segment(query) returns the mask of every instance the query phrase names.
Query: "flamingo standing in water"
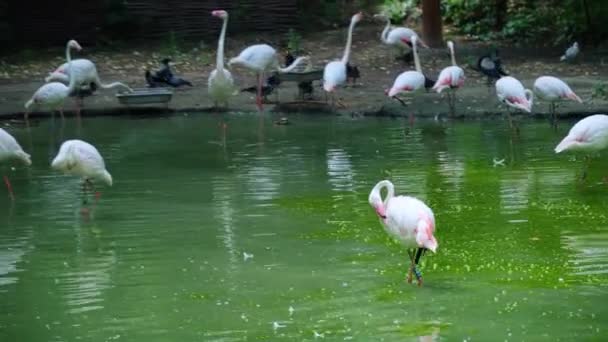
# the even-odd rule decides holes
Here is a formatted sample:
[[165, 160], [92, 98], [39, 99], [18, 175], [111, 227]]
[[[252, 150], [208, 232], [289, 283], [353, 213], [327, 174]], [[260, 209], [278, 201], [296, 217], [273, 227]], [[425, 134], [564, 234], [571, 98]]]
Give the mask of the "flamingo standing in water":
[[223, 10], [212, 11], [212, 15], [221, 19], [222, 19], [223, 23], [218, 43], [216, 66], [216, 69], [211, 72], [208, 81], [208, 90], [209, 96], [213, 99], [215, 108], [220, 103], [227, 107], [228, 105], [228, 99], [234, 94], [234, 81], [230, 72], [224, 68], [224, 44], [228, 19], [228, 13]]
[[418, 42], [422, 47], [429, 48], [420, 38], [416, 32], [409, 28], [403, 27], [395, 27], [391, 28], [391, 23], [390, 19], [385, 15], [381, 14], [377, 14], [373, 17], [386, 20], [386, 25], [384, 29], [381, 34], [381, 41], [388, 45], [396, 48], [400, 51], [404, 53], [411, 49], [413, 44], [412, 39], [414, 37], [418, 38]]
[[448, 41], [447, 44], [450, 53], [452, 65], [447, 67], [442, 70], [433, 88], [437, 93], [441, 93], [446, 87], [449, 91], [447, 97], [451, 115], [454, 115], [455, 109], [455, 90], [462, 86], [465, 80], [465, 77], [463, 69], [457, 65], [455, 60], [454, 45], [452, 41]]
[[[401, 93], [413, 93], [425, 88], [426, 78], [422, 72], [422, 71], [417, 51], [417, 38], [415, 35], [412, 39], [412, 44], [416, 71], [407, 71], [400, 74], [395, 80], [391, 88], [385, 92], [391, 98], [395, 98], [405, 105], [403, 101], [396, 96]], [[413, 116], [410, 116], [410, 122], [413, 122]]]
[[104, 160], [96, 148], [92, 145], [81, 140], [69, 140], [62, 143], [58, 153], [51, 163], [51, 167], [66, 174], [70, 174], [82, 177], [84, 181], [83, 187], [85, 190], [87, 185], [93, 187], [93, 181], [97, 180], [102, 182], [111, 187], [113, 182], [111, 174], [106, 170]]
[[[499, 79], [495, 84], [497, 96], [500, 102], [504, 103], [508, 106], [531, 113], [533, 101], [533, 93], [529, 89], [525, 89], [520, 81], [511, 76], [507, 76]], [[512, 119], [509, 111], [507, 111], [510, 128], [513, 127]]]
[[[96, 88], [109, 89], [117, 87], [121, 87], [129, 92], [133, 91], [130, 87], [120, 82], [115, 82], [108, 84], [101, 83], [95, 64], [91, 61], [87, 59], [76, 59], [72, 61], [72, 69], [68, 71], [68, 64], [71, 60], [71, 49], [81, 50], [80, 45], [74, 40], [69, 40], [66, 46], [66, 62], [53, 71], [45, 79], [45, 83], [58, 82], [66, 84], [70, 83], [70, 73], [73, 73], [77, 86], [88, 86], [91, 84], [95, 84]], [[82, 107], [81, 98], [77, 97], [76, 98], [77, 113], [79, 113]]]
[[287, 73], [292, 71], [301, 63], [308, 60], [308, 57], [298, 57], [292, 64], [285, 68], [281, 68], [276, 50], [267, 44], [259, 44], [246, 47], [238, 56], [233, 58], [229, 61], [229, 65], [240, 65], [257, 73], [257, 82], [258, 86], [256, 98], [256, 103], [260, 111], [263, 111], [262, 98], [262, 85], [264, 78], [264, 73], [270, 71], [277, 71], [280, 73]]
[[[71, 77], [76, 73], [70, 73], [72, 66], [71, 54], [67, 53], [68, 63], [69, 84], [67, 87], [64, 83], [56, 82], [47, 83], [40, 87], [33, 95], [31, 99], [26, 102], [25, 106], [26, 110], [24, 115], [26, 121], [28, 120], [29, 112], [32, 105], [49, 107], [54, 110], [58, 109], [62, 118], [64, 117], [63, 112], [63, 108], [65, 101], [76, 89], [76, 77]], [[80, 51], [81, 47], [75, 40], [71, 40], [68, 44], [68, 50], [74, 48]]]
[[[411, 262], [408, 272], [407, 280], [410, 284], [412, 280], [412, 273], [416, 274], [418, 285], [422, 286], [422, 277], [417, 268], [418, 262], [424, 251], [428, 249], [435, 253], [438, 247], [438, 243], [434, 236], [435, 226], [435, 221], [433, 211], [423, 202], [413, 197], [407, 196], [395, 196], [394, 186], [389, 180], [383, 180], [376, 184], [372, 190], [368, 199], [370, 204], [375, 210], [379, 218], [381, 223], [388, 234], [402, 243], [408, 250]], [[387, 187], [387, 194], [383, 201], [381, 195], [381, 190]]]
[[[555, 148], [555, 153], [560, 153], [566, 151], [589, 153], [597, 152], [608, 147], [608, 115], [602, 114], [597, 114], [586, 117], [575, 124], [570, 130], [568, 134]], [[587, 156], [584, 170], [582, 176], [583, 180], [586, 176], [586, 171], [591, 157]]]
[[323, 81], [323, 87], [325, 91], [332, 94], [332, 100], [334, 99], [333, 95], [337, 86], [342, 85], [347, 81], [347, 65], [349, 61], [351, 50], [352, 40], [352, 36], [355, 25], [363, 19], [363, 14], [360, 12], [352, 16], [348, 32], [347, 40], [342, 60], [329, 62], [324, 68]]
[[564, 99], [568, 99], [582, 103], [581, 98], [577, 96], [565, 82], [558, 78], [551, 76], [541, 76], [534, 81], [534, 86], [533, 88], [536, 95], [540, 98], [550, 102], [551, 116], [554, 123], [556, 119], [556, 101]]
[[[8, 161], [10, 160], [17, 159], [29, 166], [31, 163], [30, 155], [23, 151], [22, 147], [19, 144], [14, 137], [4, 130], [5, 129], [0, 128], [0, 162]], [[8, 176], [4, 175], [3, 178], [9, 192], [11, 199], [14, 199], [14, 195], [11, 184], [8, 178]]]

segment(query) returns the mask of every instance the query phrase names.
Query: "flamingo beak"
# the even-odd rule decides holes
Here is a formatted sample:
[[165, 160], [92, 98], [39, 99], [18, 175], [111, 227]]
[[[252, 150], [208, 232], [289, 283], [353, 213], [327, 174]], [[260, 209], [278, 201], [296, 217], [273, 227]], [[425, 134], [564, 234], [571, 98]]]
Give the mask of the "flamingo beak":
[[375, 210], [378, 216], [383, 219], [383, 220], [387, 218], [385, 210], [383, 206], [381, 206], [376, 208], [375, 209]]

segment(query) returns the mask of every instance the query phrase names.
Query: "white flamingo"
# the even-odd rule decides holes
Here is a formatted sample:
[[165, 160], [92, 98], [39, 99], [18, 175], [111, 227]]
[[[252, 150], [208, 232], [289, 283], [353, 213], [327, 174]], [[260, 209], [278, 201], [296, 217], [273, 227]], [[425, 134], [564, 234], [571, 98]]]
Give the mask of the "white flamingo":
[[[4, 130], [5, 129], [0, 128], [0, 162], [4, 162], [16, 159], [20, 161], [29, 166], [31, 163], [30, 155], [23, 151], [22, 147], [19, 144], [14, 137]], [[8, 178], [5, 174], [3, 177], [11, 198], [14, 199], [14, 195], [11, 184]]]
[[353, 28], [363, 18], [363, 14], [360, 12], [352, 16], [348, 32], [347, 40], [342, 60], [329, 62], [324, 68], [323, 81], [323, 87], [326, 92], [332, 93], [332, 101], [333, 99], [333, 94], [337, 86], [344, 84], [347, 80], [347, 64], [349, 61], [351, 51]]
[[[68, 86], [60, 82], [55, 82], [47, 83], [40, 87], [25, 104], [26, 111], [24, 115], [27, 122], [30, 109], [34, 104], [37, 107], [47, 107], [53, 110], [59, 110], [59, 111], [63, 119], [63, 108], [65, 101], [76, 88], [76, 77], [70, 77], [69, 84]], [[70, 48], [81, 49], [80, 45], [76, 41], [72, 40], [68, 43], [68, 52]], [[68, 60], [68, 73], [72, 66], [71, 54], [67, 54]]]
[[382, 19], [386, 21], [386, 25], [384, 29], [381, 34], [381, 41], [386, 44], [390, 46], [394, 47], [401, 51], [406, 52], [410, 50], [413, 44], [412, 42], [412, 38], [415, 37], [418, 39], [418, 43], [423, 47], [428, 48], [428, 46], [423, 42], [415, 31], [409, 28], [403, 27], [395, 27], [391, 28], [391, 24], [390, 19], [385, 15], [381, 14], [377, 14], [373, 16], [376, 18]]
[[[428, 249], [435, 253], [438, 247], [438, 243], [434, 236], [435, 228], [435, 221], [433, 211], [423, 202], [416, 198], [408, 196], [395, 196], [394, 186], [389, 180], [384, 180], [377, 183], [369, 194], [368, 200], [370, 204], [375, 210], [380, 219], [381, 223], [388, 234], [402, 243], [408, 250], [411, 262], [407, 278], [408, 282], [412, 282], [412, 272], [414, 272], [418, 281], [418, 285], [422, 285], [422, 277], [416, 267], [424, 250]], [[387, 188], [387, 194], [383, 201], [381, 196], [381, 192], [383, 188]]]
[[440, 93], [447, 88], [451, 91], [448, 94], [448, 100], [452, 116], [454, 114], [455, 106], [455, 90], [463, 86], [465, 79], [465, 75], [463, 69], [456, 64], [454, 48], [454, 45], [452, 41], [448, 41], [447, 44], [450, 53], [452, 65], [445, 68], [441, 71], [437, 80], [432, 89]]
[[111, 174], [106, 170], [104, 160], [96, 148], [92, 145], [81, 140], [69, 140], [62, 143], [58, 153], [51, 163], [52, 168], [61, 172], [82, 177], [84, 180], [84, 185], [91, 185], [94, 180], [100, 181], [111, 187], [113, 182]]
[[535, 80], [533, 89], [535, 94], [540, 98], [550, 102], [551, 115], [554, 122], [556, 118], [556, 102], [560, 100], [572, 100], [580, 103], [584, 102], [577, 96], [565, 82], [558, 78], [551, 76], [541, 76]]
[[[533, 93], [529, 89], [525, 89], [520, 81], [510, 76], [506, 76], [499, 79], [495, 84], [497, 96], [500, 102], [504, 103], [508, 106], [531, 113], [533, 101]], [[510, 128], [512, 126], [512, 121], [510, 111], [507, 111]]]
[[[87, 59], [76, 59], [72, 61], [72, 71], [75, 77], [76, 85], [79, 86], [88, 86], [93, 82], [97, 88], [108, 89], [120, 87], [130, 92], [133, 90], [130, 87], [120, 82], [115, 82], [108, 84], [101, 83], [95, 64], [91, 61]], [[80, 51], [80, 44], [77, 49], [74, 43], [77, 41], [69, 40], [66, 46], [66, 62], [53, 71], [45, 78], [45, 82], [60, 82], [65, 84], [69, 83], [70, 77], [69, 79], [68, 63], [71, 59], [71, 49], [75, 48]], [[78, 97], [76, 97], [77, 112], [79, 112], [82, 105]]]
[[218, 43], [216, 66], [216, 69], [211, 72], [208, 81], [208, 94], [213, 100], [216, 108], [220, 103], [228, 107], [228, 99], [234, 94], [234, 81], [230, 72], [224, 68], [224, 44], [228, 18], [228, 13], [223, 10], [212, 11], [212, 15], [223, 20], [223, 23]]
[[[555, 153], [560, 153], [566, 151], [589, 153], [597, 152], [608, 147], [608, 115], [602, 114], [595, 114], [587, 117], [577, 122], [570, 130], [568, 134], [555, 148]], [[586, 170], [590, 159], [587, 155], [586, 159], [586, 163], [582, 178], [586, 178]]]
[[229, 61], [229, 65], [240, 65], [257, 73], [257, 90], [256, 103], [260, 111], [263, 110], [261, 90], [265, 72], [276, 71], [280, 73], [287, 73], [292, 71], [301, 63], [308, 60], [308, 57], [299, 57], [290, 65], [285, 68], [281, 68], [276, 50], [267, 44], [259, 44], [246, 47], [238, 56], [233, 58]]

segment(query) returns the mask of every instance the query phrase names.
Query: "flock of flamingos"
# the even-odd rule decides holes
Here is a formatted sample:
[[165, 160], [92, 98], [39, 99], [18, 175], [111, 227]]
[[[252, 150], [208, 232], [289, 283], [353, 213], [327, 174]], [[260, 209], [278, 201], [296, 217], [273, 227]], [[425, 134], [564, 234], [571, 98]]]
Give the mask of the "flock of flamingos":
[[[373, 207], [386, 231], [406, 246], [411, 260], [407, 280], [411, 282], [414, 274], [418, 284], [422, 285], [422, 276], [416, 265], [426, 250], [436, 252], [438, 243], [435, 237], [435, 220], [433, 212], [426, 204], [415, 198], [407, 196], [396, 196], [393, 184], [386, 179], [376, 184], [369, 195], [369, 204]], [[33, 104], [61, 108], [64, 102], [76, 88], [84, 84], [95, 83], [98, 87], [109, 88], [119, 86], [129, 90], [128, 86], [118, 82], [107, 85], [100, 83], [94, 63], [85, 59], [71, 60], [70, 49], [81, 50], [80, 44], [71, 39], [66, 48], [67, 62], [54, 71], [26, 104], [28, 110]], [[51, 164], [52, 169], [84, 178], [83, 186], [92, 186], [94, 180], [111, 187], [112, 177], [105, 167], [104, 160], [94, 146], [81, 140], [69, 140], [64, 142]], [[529, 112], [532, 106], [534, 93], [551, 102], [566, 99], [582, 102], [566, 83], [555, 77], [549, 76], [539, 77], [534, 84], [534, 92], [524, 88], [521, 82], [509, 76], [499, 78], [495, 85], [498, 99], [510, 107]], [[382, 42], [404, 49], [411, 47], [414, 57], [415, 71], [405, 71], [396, 78], [392, 87], [385, 92], [390, 98], [402, 93], [411, 93], [425, 88], [426, 78], [421, 70], [417, 49], [418, 44], [426, 46], [413, 30], [402, 27], [391, 27], [389, 20], [382, 34]], [[591, 153], [608, 147], [608, 115], [598, 114], [586, 117], [573, 126], [566, 137], [555, 148], [556, 154], [568, 150]], [[309, 57], [299, 57], [290, 65], [284, 68], [280, 67], [276, 50], [265, 43], [247, 47], [236, 57], [230, 59], [228, 66], [240, 66], [254, 71], [257, 75], [258, 84], [257, 105], [262, 110], [261, 89], [265, 72], [277, 71], [283, 73], [292, 71]], [[234, 95], [234, 83], [231, 73], [224, 66], [224, 43], [228, 18], [228, 12], [216, 9], [212, 15], [223, 20], [217, 51], [217, 63], [208, 80], [208, 91], [216, 106], [221, 105], [227, 106], [230, 97]], [[348, 31], [347, 42], [342, 59], [330, 62], [325, 67], [323, 77], [323, 89], [332, 95], [340, 85], [344, 85], [347, 79], [347, 64], [350, 58], [353, 29], [363, 16], [359, 13], [352, 17]], [[453, 101], [454, 91], [463, 85], [465, 80], [464, 71], [456, 64], [453, 43], [448, 42], [452, 65], [443, 69], [432, 88], [440, 94], [444, 89], [450, 92], [449, 100]], [[31, 164], [30, 154], [25, 153], [14, 137], [0, 128], [0, 161], [19, 160], [27, 165]], [[3, 176], [10, 195], [14, 199], [13, 191], [8, 178]], [[386, 196], [382, 198], [382, 189], [388, 190]]]

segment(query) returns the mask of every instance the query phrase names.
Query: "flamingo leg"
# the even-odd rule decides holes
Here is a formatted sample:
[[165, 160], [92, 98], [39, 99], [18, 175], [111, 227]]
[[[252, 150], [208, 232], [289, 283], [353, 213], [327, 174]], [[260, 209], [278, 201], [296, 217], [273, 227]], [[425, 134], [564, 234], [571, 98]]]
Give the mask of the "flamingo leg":
[[262, 73], [258, 73], [258, 84], [257, 89], [256, 104], [260, 112], [263, 111], [262, 98], [262, 85], [263, 79]]
[[9, 193], [11, 200], [14, 200], [14, 194], [12, 188], [12, 186], [7, 176], [5, 174], [3, 177]]
[[408, 249], [408, 255], [410, 259], [410, 265], [408, 268], [408, 272], [407, 277], [406, 279], [407, 283], [412, 283], [413, 274], [414, 264], [414, 255], [412, 250], [410, 249]]
[[420, 260], [420, 259], [426, 250], [425, 248], [418, 248], [416, 252], [416, 253], [413, 266], [413, 271], [416, 277], [418, 286], [422, 286], [423, 282], [422, 275], [417, 266]]

